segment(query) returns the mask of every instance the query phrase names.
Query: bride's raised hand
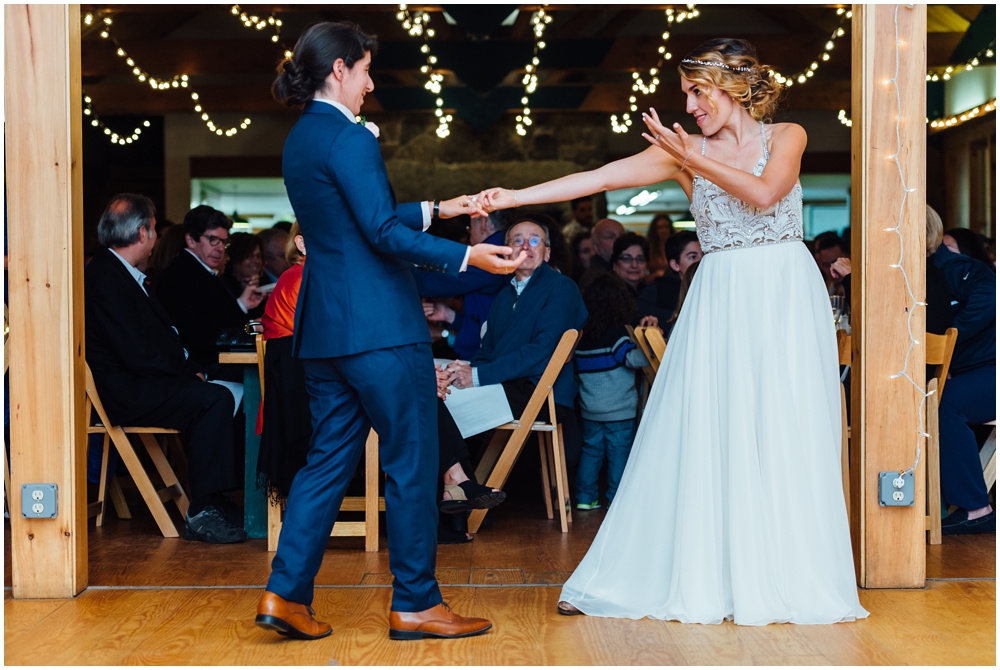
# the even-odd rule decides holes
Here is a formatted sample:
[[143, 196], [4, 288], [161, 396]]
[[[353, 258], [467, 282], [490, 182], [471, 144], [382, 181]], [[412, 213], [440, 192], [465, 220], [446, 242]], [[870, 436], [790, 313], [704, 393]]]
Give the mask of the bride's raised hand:
[[651, 108], [649, 113], [643, 113], [643, 119], [651, 134], [643, 133], [643, 137], [652, 144], [659, 147], [684, 164], [694, 150], [694, 144], [690, 137], [679, 123], [674, 123], [672, 129], [664, 126], [661, 122], [655, 109]]

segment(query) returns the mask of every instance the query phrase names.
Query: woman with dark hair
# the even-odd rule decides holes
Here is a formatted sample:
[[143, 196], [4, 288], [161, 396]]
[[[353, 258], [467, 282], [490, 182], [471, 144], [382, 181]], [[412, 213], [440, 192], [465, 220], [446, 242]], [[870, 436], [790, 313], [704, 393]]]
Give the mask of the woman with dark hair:
[[628, 232], [615, 240], [610, 261], [615, 274], [623, 280], [629, 289], [633, 300], [638, 297], [640, 289], [644, 282], [649, 254], [649, 245], [646, 239], [634, 232]]
[[729, 619], [741, 624], [842, 622], [868, 616], [859, 603], [840, 469], [840, 400], [837, 346], [825, 284], [803, 240], [802, 191], [798, 176], [807, 133], [795, 123], [768, 124], [783, 89], [748, 41], [715, 38], [697, 48], [679, 63], [681, 93], [701, 135], [689, 136], [679, 123], [663, 125], [654, 110], [644, 115], [650, 149], [605, 166], [521, 190], [490, 189], [480, 194], [489, 209], [565, 201], [581, 195], [676, 180], [689, 197], [704, 257], [693, 280], [652, 389], [614, 503], [585, 558], [562, 589], [559, 613], [717, 623]]
[[665, 245], [674, 232], [673, 221], [667, 213], [661, 213], [654, 216], [647, 231], [646, 237], [650, 246], [650, 252], [647, 265], [649, 273], [645, 281], [649, 282], [658, 277], [662, 276], [670, 270], [665, 253]]
[[[249, 285], [259, 286], [263, 271], [263, 244], [258, 236], [246, 233], [234, 233], [229, 236], [230, 245], [227, 249], [228, 262], [221, 276], [221, 281], [228, 291], [234, 298], [238, 298]], [[247, 314], [252, 318], [256, 318], [263, 314], [266, 302], [266, 297], [264, 302]]]
[[954, 253], [964, 255], [984, 263], [996, 272], [995, 264], [990, 258], [986, 250], [986, 241], [985, 237], [966, 228], [953, 228], [944, 233], [942, 240], [942, 244]]
[[594, 254], [594, 250], [590, 231], [577, 233], [572, 239], [570, 243], [570, 256], [572, 268], [573, 268], [571, 278], [578, 283], [584, 272], [588, 270], [590, 266], [590, 259]]
[[433, 217], [449, 218], [478, 211], [465, 196], [443, 201], [396, 204], [373, 126], [356, 123], [367, 93], [375, 89], [369, 71], [377, 39], [347, 22], [322, 22], [305, 29], [290, 57], [281, 62], [271, 93], [287, 106], [304, 105], [303, 112], [284, 143], [282, 166], [285, 188], [309, 249], [298, 296], [292, 350], [304, 367], [313, 429], [306, 465], [296, 475], [287, 501], [281, 536], [264, 596], [258, 606], [256, 624], [294, 638], [315, 639], [331, 635], [332, 627], [315, 619], [311, 606], [317, 574], [340, 504], [372, 428], [379, 436], [380, 465], [386, 474], [385, 495], [390, 571], [395, 575], [388, 633], [392, 639], [455, 638], [485, 633], [492, 626], [488, 620], [460, 617], [444, 605], [435, 575], [437, 508], [435, 497], [438, 463], [436, 398], [445, 395], [448, 380], [443, 371], [436, 374], [427, 325], [409, 268], [416, 264], [454, 275], [472, 265], [499, 274], [511, 273], [525, 257], [510, 258], [511, 248], [482, 244], [470, 247], [424, 234]]

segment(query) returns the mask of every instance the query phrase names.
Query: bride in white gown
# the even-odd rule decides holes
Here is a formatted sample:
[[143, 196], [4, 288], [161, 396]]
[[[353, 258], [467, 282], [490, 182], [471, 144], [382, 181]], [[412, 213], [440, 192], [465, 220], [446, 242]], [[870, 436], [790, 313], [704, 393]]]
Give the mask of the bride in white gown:
[[780, 89], [747, 41], [717, 38], [702, 45], [679, 65], [682, 92], [703, 136], [688, 136], [678, 124], [666, 129], [654, 112], [644, 115], [652, 148], [595, 170], [521, 190], [491, 189], [481, 194], [489, 209], [562, 201], [601, 191], [676, 180], [689, 196], [704, 256], [669, 341], [615, 499], [591, 548], [561, 592], [559, 613], [628, 618], [648, 617], [685, 622], [760, 625], [777, 622], [816, 624], [850, 621], [867, 616], [858, 599], [840, 471], [840, 417], [838, 360], [831, 309], [821, 274], [802, 240], [802, 192], [797, 177], [807, 135], [798, 124], [763, 124], [774, 110]]

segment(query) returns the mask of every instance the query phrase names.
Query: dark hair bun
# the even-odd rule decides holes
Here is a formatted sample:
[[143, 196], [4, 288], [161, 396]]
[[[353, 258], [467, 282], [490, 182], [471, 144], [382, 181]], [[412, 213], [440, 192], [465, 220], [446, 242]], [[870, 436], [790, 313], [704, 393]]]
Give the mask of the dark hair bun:
[[300, 37], [293, 50], [293, 57], [282, 59], [277, 68], [278, 75], [272, 86], [272, 95], [279, 102], [288, 106], [302, 105], [310, 101], [318, 90], [322, 89], [336, 61], [342, 60], [349, 70], [369, 52], [374, 56], [377, 49], [377, 38], [365, 32], [355, 24], [347, 22], [322, 22], [310, 26]]

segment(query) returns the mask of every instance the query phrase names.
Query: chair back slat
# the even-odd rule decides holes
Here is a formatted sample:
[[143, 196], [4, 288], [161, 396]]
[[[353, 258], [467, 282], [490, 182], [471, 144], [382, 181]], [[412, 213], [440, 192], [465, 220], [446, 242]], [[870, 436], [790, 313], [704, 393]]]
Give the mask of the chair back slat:
[[649, 327], [644, 330], [644, 335], [648, 343], [650, 349], [657, 362], [656, 365], [657, 369], [664, 359], [666, 343], [661, 332], [658, 328]]
[[649, 363], [648, 369], [644, 368], [648, 382], [651, 386], [659, 366], [659, 362], [653, 354], [645, 335], [646, 327], [634, 327], [626, 325], [626, 330], [633, 341], [643, 352]]
[[946, 383], [951, 360], [957, 339], [958, 331], [954, 328], [948, 328], [944, 335], [926, 334], [926, 364], [939, 366], [935, 377], [938, 381], [938, 395], [942, 394]]
[[839, 365], [851, 365], [852, 361], [852, 339], [850, 334], [842, 330], [837, 330], [837, 338]]
[[[110, 433], [113, 426], [108, 417], [96, 389], [96, 385], [90, 368], [88, 363], [85, 363], [86, 385], [86, 390], [87, 402], [92, 405], [93, 409], [96, 410], [99, 419], [106, 430]], [[89, 426], [91, 412], [87, 412], [86, 417]]]
[[[564, 333], [528, 402], [522, 416], [518, 418], [518, 423], [531, 427], [542, 406], [546, 401], [559, 374], [564, 366], [570, 358], [579, 340], [580, 331], [570, 329]], [[555, 423], [555, 417], [551, 416], [551, 421]]]
[[266, 341], [261, 333], [255, 335], [255, 342], [257, 354], [257, 362], [260, 385], [261, 403], [263, 403], [265, 389], [264, 386], [264, 364], [266, 348]]

